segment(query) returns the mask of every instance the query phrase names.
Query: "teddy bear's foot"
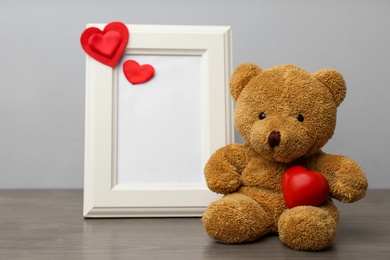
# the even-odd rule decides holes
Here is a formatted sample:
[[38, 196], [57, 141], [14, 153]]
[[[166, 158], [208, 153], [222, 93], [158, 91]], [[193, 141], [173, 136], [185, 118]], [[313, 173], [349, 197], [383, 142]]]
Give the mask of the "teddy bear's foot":
[[203, 215], [202, 219], [204, 227], [209, 236], [220, 242], [229, 244], [234, 243], [240, 243], [253, 241], [271, 231], [271, 219], [261, 206], [254, 200], [242, 194], [230, 194], [217, 201], [212, 203], [207, 209]]
[[287, 245], [292, 248], [300, 250], [316, 251], [324, 249], [328, 247], [334, 238], [337, 231], [337, 220], [335, 215], [337, 212], [328, 211], [324, 208], [308, 206], [300, 206], [285, 211], [281, 216], [278, 223], [279, 235], [280, 239]]

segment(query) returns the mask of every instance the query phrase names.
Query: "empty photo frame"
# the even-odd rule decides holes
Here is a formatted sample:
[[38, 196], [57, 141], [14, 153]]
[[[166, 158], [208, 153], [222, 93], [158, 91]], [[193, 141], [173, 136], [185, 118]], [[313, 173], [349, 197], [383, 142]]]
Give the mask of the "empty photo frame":
[[[233, 142], [234, 135], [232, 113], [233, 106], [228, 87], [232, 69], [231, 28], [227, 26], [174, 26], [152, 25], [126, 25], [130, 33], [130, 38], [119, 62], [114, 68], [105, 65], [88, 56], [86, 60], [86, 112], [85, 135], [84, 218], [113, 217], [187, 217], [200, 216], [211, 202], [221, 197], [208, 189], [203, 176], [203, 168], [211, 154], [219, 148]], [[139, 84], [133, 84], [124, 73], [125, 62], [135, 61], [142, 66], [148, 64], [154, 68], [154, 76]], [[105, 24], [91, 24], [87, 27], [104, 28]]]

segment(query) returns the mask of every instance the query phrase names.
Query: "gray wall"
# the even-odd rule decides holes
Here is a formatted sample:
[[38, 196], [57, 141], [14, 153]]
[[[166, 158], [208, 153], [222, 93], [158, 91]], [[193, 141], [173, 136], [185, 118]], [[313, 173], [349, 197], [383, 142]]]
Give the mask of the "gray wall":
[[308, 0], [262, 1], [247, 0], [195, 1], [173, 0], [159, 1], [155, 0], [93, 1], [60, 0], [56, 1], [42, 0], [0, 0], [0, 120], [0, 188], [81, 188], [83, 184], [84, 113], [85, 55], [79, 44], [79, 38], [87, 23], [107, 23], [113, 21], [135, 24], [231, 25], [233, 29], [234, 66], [247, 61], [255, 62], [264, 68], [279, 64], [292, 63], [311, 71], [329, 67], [337, 69], [344, 75], [348, 86], [347, 98], [339, 109], [339, 120], [335, 135], [325, 148], [327, 152], [343, 154], [351, 157], [361, 164], [369, 179], [370, 188], [390, 188], [389, 159], [390, 140], [389, 136], [390, 90], [388, 77], [390, 70], [390, 1], [371, 0], [363, 1], [350, 0], [344, 1], [335, 0], [319, 1]]

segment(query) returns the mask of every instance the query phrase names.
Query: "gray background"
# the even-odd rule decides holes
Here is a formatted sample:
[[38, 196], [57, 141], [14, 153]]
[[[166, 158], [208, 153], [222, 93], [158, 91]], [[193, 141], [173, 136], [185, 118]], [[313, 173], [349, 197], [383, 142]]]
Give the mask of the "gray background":
[[105, 23], [116, 21], [132, 24], [215, 25], [231, 25], [233, 29], [233, 53], [234, 67], [241, 63], [251, 61], [265, 68], [278, 64], [293, 63], [311, 72], [328, 67], [339, 70], [344, 76], [348, 87], [347, 98], [339, 109], [339, 120], [335, 135], [325, 148], [326, 152], [342, 154], [351, 157], [361, 165], [368, 176], [370, 188], [390, 188], [389, 130], [390, 96], [389, 80], [390, 66], [390, 1], [382, 0], [350, 1], [329, 0], [325, 1], [301, 0], [270, 1], [232, 0], [211, 1], [207, 0], [188, 1], [170, 0], [83, 1], [69, 0], [56, 1], [20, 0], [0, 0], [0, 120], [0, 188], [83, 188], [83, 178], [85, 73], [85, 54], [80, 47], [79, 38], [87, 23]]

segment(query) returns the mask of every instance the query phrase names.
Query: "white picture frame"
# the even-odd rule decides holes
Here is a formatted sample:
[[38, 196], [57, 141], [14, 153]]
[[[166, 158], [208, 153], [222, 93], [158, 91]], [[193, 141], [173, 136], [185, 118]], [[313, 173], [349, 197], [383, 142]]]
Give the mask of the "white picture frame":
[[[83, 214], [85, 218], [122, 217], [200, 217], [208, 205], [222, 196], [210, 191], [205, 183], [163, 184], [154, 183], [150, 185], [146, 184], [132, 185], [128, 183], [118, 183], [118, 74], [119, 66], [112, 68], [97, 61], [87, 55], [86, 62], [86, 92], [85, 137], [84, 196], [84, 205]], [[176, 26], [154, 25], [126, 25], [130, 33], [130, 38], [123, 55], [142, 55], [197, 56], [201, 58], [200, 66], [201, 76], [200, 84], [201, 92], [201, 138], [202, 146], [201, 159], [202, 169], [212, 153], [218, 149], [234, 141], [233, 110], [233, 102], [229, 93], [229, 81], [232, 71], [232, 43], [231, 26]], [[87, 27], [96, 27], [102, 30], [106, 24], [88, 24]]]

